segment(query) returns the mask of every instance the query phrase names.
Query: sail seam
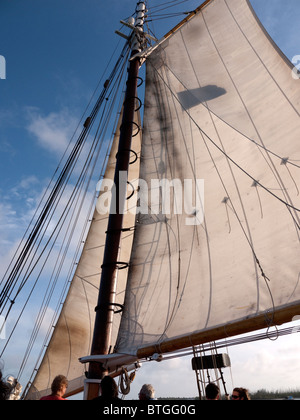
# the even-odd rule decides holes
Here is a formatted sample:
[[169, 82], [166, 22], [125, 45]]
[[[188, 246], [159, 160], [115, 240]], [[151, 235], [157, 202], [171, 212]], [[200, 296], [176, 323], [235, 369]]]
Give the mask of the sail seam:
[[[212, 138], [208, 136], [205, 132], [198, 124], [195, 119], [194, 119], [186, 108], [180, 101], [172, 90], [166, 83], [161, 76], [158, 71], [153, 65], [152, 62], [151, 64], [160, 77], [166, 85], [170, 91], [173, 96], [174, 96], [181, 106], [183, 110], [184, 110], [195, 125], [219, 151], [223, 154], [228, 157], [228, 158], [231, 162], [251, 179], [255, 182], [271, 195], [278, 200], [291, 209], [300, 212], [300, 209], [299, 209], [291, 204], [288, 203], [284, 200], [279, 197], [274, 193], [258, 181], [253, 177], [236, 162], [225, 152], [216, 144]], [[297, 223], [298, 228], [300, 229], [300, 225]]]
[[[214, 115], [221, 121], [234, 130], [242, 136], [250, 141], [258, 147], [264, 150], [268, 153], [273, 155], [281, 160], [281, 165], [286, 165], [286, 168], [290, 175], [295, 184], [295, 182], [287, 166], [287, 162], [296, 167], [300, 169], [300, 166], [293, 163], [287, 158], [283, 158], [266, 148], [263, 143], [263, 141], [261, 145], [234, 127], [226, 121], [219, 116], [206, 105], [202, 102], [201, 104], [209, 113]], [[163, 63], [185, 89], [187, 91], [189, 90], [185, 85], [173, 71], [169, 67], [167, 63]], [[299, 225], [299, 223], [291, 212], [291, 209], [288, 209], [293, 220], [297, 228]], [[257, 181], [253, 179], [253, 184], [257, 190], [257, 185], [263, 186]], [[274, 171], [270, 166], [270, 164], [266, 161], [270, 169], [273, 173], [275, 178], [277, 178], [274, 172], [275, 168], [274, 167]], [[240, 98], [252, 122], [252, 119], [247, 110], [242, 98]], [[281, 189], [284, 194], [287, 189], [283, 186]], [[261, 139], [261, 137], [255, 126], [253, 121], [254, 128]], [[232, 82], [236, 89], [239, 96], [240, 95], [237, 89], [233, 80]], [[299, 196], [299, 190], [296, 184], [296, 188]], [[276, 181], [278, 181], [280, 186], [280, 181], [283, 183], [281, 179]], [[265, 160], [266, 160], [266, 156], [262, 155]], [[223, 63], [227, 71], [228, 71], [224, 63]], [[185, 110], [189, 116], [191, 115]], [[184, 109], [183, 105], [180, 106]], [[224, 60], [220, 57], [222, 61]], [[272, 165], [274, 163], [271, 161]]]
[[[227, 0], [224, 0], [225, 3], [231, 15], [244, 37], [247, 42], [257, 57], [276, 85], [286, 99], [299, 117], [300, 115], [300, 114], [290, 100], [286, 95], [267, 67], [254, 47], [251, 43], [243, 30], [240, 25], [237, 21], [232, 11], [228, 5]], [[253, 9], [250, 8], [251, 12]], [[257, 18], [256, 21], [257, 23]]]
[[[250, 137], [243, 133], [227, 121], [225, 120], [219, 115], [209, 107], [207, 103], [202, 102], [201, 105], [205, 108], [217, 118], [229, 127], [249, 141], [257, 146], [280, 160], [282, 164], [289, 164], [299, 169], [300, 169], [300, 165], [293, 163], [293, 161], [288, 158], [284, 158], [281, 156], [272, 151], [262, 144], [260, 144]], [[187, 92], [189, 90], [185, 84], [180, 79], [173, 70], [169, 67], [167, 63], [163, 63], [173, 75], [184, 88]], [[244, 102], [243, 105], [245, 106]], [[193, 95], [192, 92], [191, 95]], [[242, 102], [242, 97], [241, 100]]]
[[[202, 15], [206, 28], [225, 69], [233, 84], [249, 118], [265, 150], [266, 150], [264, 143], [260, 134], [249, 111], [235, 82], [232, 77], [222, 56], [221, 55], [219, 50], [209, 29], [203, 13]], [[275, 84], [288, 102], [291, 106], [296, 112], [299, 117], [299, 114], [287, 97], [284, 93], [281, 88], [264, 63], [252, 45], [241, 27], [235, 18], [231, 10], [228, 5], [227, 0], [224, 0], [226, 6], [239, 30], [251, 48], [254, 52], [261, 63]], [[268, 163], [266, 157], [262, 155], [268, 165], [280, 187], [284, 196], [285, 196], [287, 202], [289, 201], [292, 205], [292, 201], [285, 186], [284, 182], [270, 156], [268, 156], [270, 163]], [[291, 213], [291, 216], [295, 223], [300, 224], [294, 219], [297, 218], [297, 214], [295, 217]]]
[[[205, 235], [206, 239], [207, 249], [209, 264], [209, 276], [210, 288], [212, 292], [212, 257], [211, 253], [209, 237], [207, 223], [206, 219], [204, 217]], [[181, 119], [176, 109], [177, 118], [181, 133], [184, 143], [186, 152], [193, 175], [195, 181], [197, 177], [195, 170], [196, 166], [193, 164], [191, 156], [187, 146], [183, 128], [182, 129]], [[207, 314], [207, 318], [205, 321], [205, 325], [207, 325], [209, 321], [210, 313], [211, 309], [212, 293], [209, 293], [209, 298]], [[187, 269], [185, 280], [180, 295], [180, 300], [177, 309], [178, 311], [181, 300], [184, 294], [185, 289], [188, 278], [188, 271]], [[174, 96], [173, 98], [173, 105], [176, 110]], [[190, 246], [192, 251], [193, 247], [193, 240], [192, 242]], [[177, 294], [176, 301], [178, 298], [179, 294]], [[193, 239], [195, 239], [193, 234]], [[193, 253], [191, 251], [190, 255]], [[175, 308], [176, 300], [174, 306]], [[173, 316], [175, 316], [175, 312]], [[192, 122], [189, 123], [192, 124]], [[195, 234], [195, 229], [194, 232]]]
[[[248, 217], [237, 180], [236, 176], [234, 174], [232, 166], [227, 158], [226, 159], [230, 172], [232, 178], [238, 195], [239, 200], [245, 220], [246, 227], [244, 228], [242, 224], [241, 220], [235, 208], [232, 200], [230, 199], [233, 211], [242, 229], [244, 235], [252, 251], [253, 257], [254, 268], [256, 277], [257, 297], [257, 308], [259, 308], [260, 300], [259, 277], [256, 264], [257, 259], [256, 254], [254, 250], [254, 245], [250, 227], [249, 222], [249, 217]], [[202, 133], [201, 133], [203, 141], [206, 147], [217, 172], [226, 194], [230, 197], [226, 186], [222, 178], [220, 171], [218, 170], [216, 162], [211, 153]], [[224, 145], [219, 131], [213, 118], [209, 108], [207, 107], [208, 112], [212, 125], [213, 126], [221, 146], [222, 149], [226, 154]], [[193, 70], [199, 86], [201, 87], [201, 84], [198, 78], [193, 62], [183, 39], [183, 44], [184, 44]], [[204, 16], [201, 10], [201, 15], [206, 25]], [[216, 46], [211, 36], [211, 38], [213, 43], [219, 54], [219, 52]], [[209, 33], [208, 26], [207, 28]], [[227, 205], [226, 208], [227, 211]]]

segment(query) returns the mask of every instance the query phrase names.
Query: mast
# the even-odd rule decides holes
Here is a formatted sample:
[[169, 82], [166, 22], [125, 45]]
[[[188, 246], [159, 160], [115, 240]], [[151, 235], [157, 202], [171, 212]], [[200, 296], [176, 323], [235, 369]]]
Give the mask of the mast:
[[[115, 192], [112, 202], [115, 207], [114, 212], [111, 211], [109, 216], [107, 232], [101, 277], [100, 288], [97, 305], [95, 309], [96, 313], [93, 339], [91, 351], [91, 355], [108, 354], [110, 351], [110, 343], [115, 305], [115, 296], [116, 290], [119, 248], [123, 225], [123, 211], [126, 198], [128, 168], [129, 168], [130, 153], [137, 94], [137, 86], [140, 62], [136, 54], [140, 53], [143, 35], [143, 27], [146, 7], [144, 1], [137, 2], [136, 14], [137, 14], [135, 25], [127, 24], [134, 30], [130, 39], [132, 52], [128, 73], [127, 86], [124, 105], [122, 124], [120, 130], [120, 136], [114, 180]], [[105, 371], [99, 363], [90, 362], [87, 384], [87, 399], [93, 399], [99, 395], [99, 385], [100, 381], [105, 375]]]

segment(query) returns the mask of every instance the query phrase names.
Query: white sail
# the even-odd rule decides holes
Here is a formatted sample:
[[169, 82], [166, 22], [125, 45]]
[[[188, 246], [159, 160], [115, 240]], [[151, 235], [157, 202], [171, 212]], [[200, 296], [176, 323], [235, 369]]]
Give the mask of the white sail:
[[[292, 77], [292, 66], [263, 29], [247, 0], [211, 0], [157, 47], [147, 59], [147, 75], [143, 139], [140, 177], [149, 186], [149, 196], [156, 196], [157, 183], [150, 189], [152, 179], [180, 180], [182, 187], [185, 179], [192, 180], [194, 187], [194, 211], [189, 215], [178, 211], [178, 191], [169, 199], [172, 207], [166, 215], [163, 208], [152, 207], [153, 214], [140, 214], [137, 223], [124, 309], [117, 347], [119, 353], [136, 354], [141, 357], [203, 342], [272, 325], [293, 320], [292, 316], [300, 313], [299, 179], [300, 149], [300, 82]], [[204, 179], [204, 198], [197, 202], [196, 180]], [[204, 220], [200, 220], [204, 208]]]
[[[77, 361], [82, 355], [89, 354], [93, 335], [94, 321], [101, 275], [101, 269], [106, 235], [109, 207], [106, 199], [100, 199], [108, 193], [104, 189], [100, 194], [80, 260], [73, 279], [59, 319], [50, 342], [36, 376], [25, 399], [38, 399], [51, 393], [51, 384], [54, 377], [60, 374], [68, 378], [69, 383], [67, 395], [75, 394], [83, 389], [86, 368]], [[113, 180], [122, 116], [121, 114], [105, 172], [104, 180]], [[133, 229], [122, 233], [122, 249], [120, 253], [120, 261], [128, 261], [132, 245]], [[127, 270], [120, 270], [118, 274], [118, 286], [116, 294], [116, 303], [123, 304], [127, 277]], [[139, 168], [139, 159], [129, 169], [129, 181], [133, 182], [138, 178]], [[130, 228], [134, 227], [134, 210], [124, 215], [124, 228]], [[115, 315], [111, 343], [113, 349], [118, 331], [120, 316]], [[139, 158], [141, 146], [141, 135], [139, 134], [133, 138], [133, 149]], [[140, 126], [140, 119], [138, 111], [136, 117], [136, 123]], [[131, 199], [129, 206], [134, 204]]]

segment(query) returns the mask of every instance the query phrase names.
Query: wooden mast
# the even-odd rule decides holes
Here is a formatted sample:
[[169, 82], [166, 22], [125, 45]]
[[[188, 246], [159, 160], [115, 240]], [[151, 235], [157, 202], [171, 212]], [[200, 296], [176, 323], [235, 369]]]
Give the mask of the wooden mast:
[[[96, 313], [93, 339], [91, 351], [91, 355], [108, 354], [109, 350], [111, 337], [117, 279], [118, 259], [120, 242], [123, 225], [123, 211], [126, 197], [128, 169], [129, 165], [134, 116], [136, 105], [138, 76], [140, 63], [139, 58], [134, 56], [141, 51], [141, 40], [143, 36], [143, 26], [146, 7], [144, 2], [140, 1], [137, 5], [137, 17], [131, 39], [132, 59], [129, 66], [127, 84], [120, 135], [114, 181], [115, 187], [115, 194], [112, 200], [115, 206], [114, 213], [110, 212], [106, 240], [101, 277], [100, 288], [97, 306], [95, 309]], [[99, 363], [91, 362], [89, 368], [87, 384], [87, 399], [93, 399], [99, 395], [99, 382], [105, 375], [105, 371]]]

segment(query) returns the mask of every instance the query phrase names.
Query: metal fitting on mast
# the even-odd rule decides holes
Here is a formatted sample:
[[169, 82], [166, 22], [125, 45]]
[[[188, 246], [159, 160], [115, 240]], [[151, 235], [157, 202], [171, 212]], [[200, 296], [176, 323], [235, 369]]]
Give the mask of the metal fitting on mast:
[[137, 54], [142, 52], [144, 48], [145, 40], [145, 34], [143, 29], [146, 13], [146, 7], [144, 1], [140, 1], [137, 5], [136, 12], [136, 19], [130, 17], [127, 22], [121, 21], [122, 24], [128, 27], [133, 31], [130, 37], [118, 31], [115, 31], [118, 35], [126, 39], [130, 42], [131, 48], [133, 54]]
[[137, 15], [134, 30], [133, 37], [131, 43], [131, 48], [133, 53], [138, 53], [142, 51], [143, 50], [144, 34], [143, 26], [144, 26], [146, 7], [144, 2], [140, 2], [137, 4], [136, 13]]

